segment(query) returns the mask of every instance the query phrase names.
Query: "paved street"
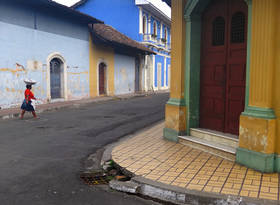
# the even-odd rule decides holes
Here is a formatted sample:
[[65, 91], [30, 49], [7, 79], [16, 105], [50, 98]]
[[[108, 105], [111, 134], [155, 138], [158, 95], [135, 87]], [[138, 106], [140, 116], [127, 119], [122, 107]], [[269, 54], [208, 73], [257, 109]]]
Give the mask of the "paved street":
[[130, 133], [144, 127], [149, 126], [158, 121], [164, 119], [164, 106], [168, 98], [168, 94], [160, 94], [145, 97], [141, 97], [125, 100], [116, 100], [90, 104], [72, 109], [67, 108], [54, 112], [49, 112], [40, 114], [40, 120], [33, 120], [28, 116], [22, 121], [17, 119], [4, 121], [0, 121], [0, 193], [0, 205], [77, 205], [108, 204], [121, 205], [128, 204], [132, 205], [149, 204], [156, 204], [153, 202], [144, 200], [133, 196], [102, 189], [95, 187], [89, 187], [83, 184], [79, 177], [79, 171], [83, 169], [83, 163], [88, 155]]

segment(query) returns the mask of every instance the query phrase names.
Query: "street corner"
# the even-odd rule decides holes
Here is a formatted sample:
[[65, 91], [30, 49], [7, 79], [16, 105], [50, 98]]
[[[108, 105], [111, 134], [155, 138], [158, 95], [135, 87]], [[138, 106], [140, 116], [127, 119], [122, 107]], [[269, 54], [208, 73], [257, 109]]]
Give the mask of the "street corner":
[[[113, 148], [112, 153], [112, 158], [117, 165], [133, 176], [131, 180], [141, 185], [140, 193], [148, 196], [173, 202], [193, 204], [196, 200], [200, 204], [206, 204], [210, 203], [217, 204], [253, 204], [277, 204], [279, 199], [279, 174], [271, 174], [259, 172], [220, 157], [189, 146], [164, 140], [162, 136], [162, 131], [165, 124], [162, 123], [156, 126], [139, 133], [133, 137], [126, 140]], [[187, 201], [191, 198], [193, 202]]]

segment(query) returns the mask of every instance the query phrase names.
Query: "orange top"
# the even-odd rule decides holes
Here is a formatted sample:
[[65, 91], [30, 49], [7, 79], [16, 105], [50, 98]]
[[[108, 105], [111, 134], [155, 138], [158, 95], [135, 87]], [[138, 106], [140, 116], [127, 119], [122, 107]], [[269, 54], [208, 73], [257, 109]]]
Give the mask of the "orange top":
[[25, 91], [25, 98], [27, 101], [28, 103], [31, 99], [35, 99], [34, 95], [31, 90], [27, 89]]

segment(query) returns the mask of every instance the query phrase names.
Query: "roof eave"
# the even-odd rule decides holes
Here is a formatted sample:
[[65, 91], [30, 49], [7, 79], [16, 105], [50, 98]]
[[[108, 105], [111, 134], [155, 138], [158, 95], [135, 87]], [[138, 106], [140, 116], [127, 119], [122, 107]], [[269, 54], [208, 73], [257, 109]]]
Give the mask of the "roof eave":
[[75, 9], [76, 9], [80, 6], [86, 3], [88, 1], [86, 0], [81, 0], [75, 3], [75, 4], [70, 7], [70, 8]]
[[114, 41], [109, 40], [98, 34], [90, 27], [89, 28], [91, 35], [92, 33], [93, 39], [94, 39], [102, 43], [110, 46], [114, 48], [126, 48], [130, 49], [134, 51], [136, 51], [136, 53], [138, 53], [152, 55], [152, 54], [155, 55], [156, 53], [150, 49], [143, 49], [135, 47], [125, 44]]
[[154, 5], [151, 3], [147, 1], [138, 1], [140, 2], [135, 1], [135, 3], [137, 6], [141, 6], [146, 10], [152, 13], [157, 17], [165, 22], [169, 25], [171, 25], [171, 18], [169, 17], [163, 12]]

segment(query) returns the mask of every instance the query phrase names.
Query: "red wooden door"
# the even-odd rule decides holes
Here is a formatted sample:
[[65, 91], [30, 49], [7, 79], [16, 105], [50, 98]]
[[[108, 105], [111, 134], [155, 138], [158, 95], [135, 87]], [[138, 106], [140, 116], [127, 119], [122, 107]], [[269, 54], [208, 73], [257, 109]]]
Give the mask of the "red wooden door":
[[105, 93], [105, 64], [101, 63], [100, 65], [99, 63], [99, 95], [104, 95]]
[[239, 126], [239, 117], [244, 108], [245, 96], [246, 63], [247, 27], [247, 13], [248, 9], [244, 0], [213, 0], [203, 14], [202, 19], [202, 40], [201, 65], [200, 122], [200, 127], [234, 134], [238, 134]]

